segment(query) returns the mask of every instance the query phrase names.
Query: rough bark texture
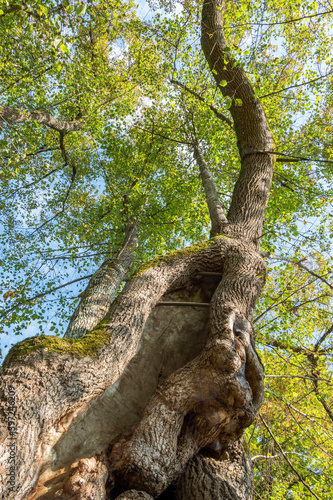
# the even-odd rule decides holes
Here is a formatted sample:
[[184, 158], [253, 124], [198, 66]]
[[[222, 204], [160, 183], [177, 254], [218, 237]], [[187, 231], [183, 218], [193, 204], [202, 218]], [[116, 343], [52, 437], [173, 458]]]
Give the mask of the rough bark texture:
[[212, 230], [213, 234], [219, 234], [222, 232], [225, 225], [228, 221], [224, 213], [224, 210], [219, 198], [215, 184], [212, 178], [207, 165], [201, 152], [197, 145], [194, 148], [194, 157], [196, 160], [199, 167], [202, 183], [205, 191], [206, 199], [210, 215], [212, 226]]
[[268, 202], [273, 172], [273, 157], [270, 153], [273, 149], [273, 138], [268, 126], [263, 108], [252, 87], [243, 69], [236, 62], [226, 49], [227, 43], [223, 30], [223, 13], [227, 3], [223, 0], [204, 0], [202, 15], [202, 33], [201, 42], [204, 53], [218, 85], [223, 81], [227, 82], [227, 86], [219, 86], [223, 95], [231, 99], [232, 104], [230, 110], [234, 121], [241, 161], [241, 171], [233, 192], [231, 205], [227, 216], [229, 223], [223, 229], [223, 233], [244, 238], [251, 241], [258, 247], [265, 216], [265, 210]]
[[108, 469], [102, 462], [94, 457], [88, 459], [84, 459], [79, 462], [77, 467], [69, 478], [64, 483], [62, 488], [54, 492], [49, 498], [53, 498], [59, 500], [104, 500], [106, 497], [106, 493], [105, 484], [108, 477]]
[[[242, 243], [228, 238], [220, 238], [205, 249], [192, 248], [190, 254], [178, 252], [168, 260], [149, 269], [126, 285], [125, 289], [112, 305], [107, 317], [91, 334], [77, 340], [63, 340], [60, 346], [53, 337], [28, 339], [16, 345], [10, 352], [5, 362], [1, 379], [2, 413], [2, 451], [0, 460], [4, 465], [2, 478], [4, 483], [11, 440], [11, 434], [5, 423], [8, 421], [7, 409], [11, 391], [15, 392], [16, 400], [19, 404], [16, 424], [17, 438], [15, 442], [16, 452], [16, 499], [24, 498], [37, 481], [41, 468], [51, 460], [50, 455], [53, 445], [65, 431], [80, 409], [88, 407], [91, 400], [99, 396], [120, 377], [126, 366], [135, 353], [145, 324], [151, 311], [164, 295], [182, 287], [186, 287], [197, 280], [199, 271], [222, 271], [223, 260], [228, 253], [232, 253]], [[263, 263], [261, 257], [249, 249], [261, 270]], [[93, 351], [82, 354], [77, 346], [87, 345]], [[94, 351], [88, 342], [101, 340]], [[7, 498], [6, 488], [2, 498]], [[261, 284], [262, 278], [255, 282]]]
[[212, 298], [209, 317], [210, 331], [204, 350], [194, 360], [172, 374], [164, 383], [159, 386], [146, 408], [142, 419], [130, 437], [118, 442], [114, 447], [112, 454], [113, 469], [119, 481], [125, 480], [127, 485], [144, 489], [154, 496], [160, 494], [181, 472], [186, 463], [202, 448], [208, 445], [220, 447], [223, 443], [240, 437], [244, 429], [251, 424], [261, 404], [263, 395], [263, 369], [259, 359], [252, 345], [252, 326], [246, 318], [251, 317], [254, 304], [261, 291], [263, 283], [262, 275], [265, 268], [263, 260], [250, 246], [239, 241], [228, 240], [230, 247], [223, 260], [223, 273], [222, 278]]
[[228, 444], [222, 452], [214, 453], [207, 449], [201, 452], [190, 461], [185, 472], [182, 476], [177, 487], [176, 500], [183, 500], [187, 499], [196, 500], [252, 500], [254, 497], [253, 480], [252, 482], [253, 471], [251, 458], [245, 452], [243, 446], [242, 439], [232, 443]]
[[153, 500], [153, 497], [144, 491], [130, 490], [126, 492], [125, 492], [118, 496], [117, 495], [117, 500]]
[[134, 251], [138, 242], [138, 237], [136, 225], [129, 224], [127, 228], [122, 247], [116, 258], [117, 259], [107, 259], [91, 278], [87, 287], [81, 295], [81, 299], [70, 321], [64, 337], [69, 338], [79, 338], [92, 331], [95, 326], [104, 318], [108, 311], [117, 294], [119, 287], [124, 280], [127, 273], [134, 261]]

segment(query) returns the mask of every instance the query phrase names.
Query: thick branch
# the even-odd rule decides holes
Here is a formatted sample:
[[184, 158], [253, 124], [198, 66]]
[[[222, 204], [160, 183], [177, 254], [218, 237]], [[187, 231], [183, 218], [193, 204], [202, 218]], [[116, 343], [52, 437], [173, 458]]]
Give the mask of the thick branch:
[[4, 105], [0, 105], [0, 120], [9, 124], [29, 123], [35, 121], [57, 131], [66, 133], [80, 130], [83, 126], [85, 122], [85, 117], [72, 121], [67, 121], [61, 120], [43, 111], [27, 111], [17, 110]]
[[222, 14], [226, 4], [223, 0], [204, 0], [202, 15], [202, 35], [201, 40], [203, 51], [222, 94], [230, 101], [230, 111], [234, 121], [240, 155], [242, 160], [240, 175], [236, 183], [228, 216], [230, 225], [224, 230], [229, 234], [243, 236], [257, 244], [260, 237], [265, 216], [265, 210], [268, 202], [273, 172], [273, 159], [271, 153], [258, 153], [273, 150], [273, 139], [267, 123], [264, 111], [243, 69], [236, 60], [231, 57], [223, 31], [223, 21]]
[[115, 298], [119, 287], [124, 280], [127, 273], [134, 261], [134, 251], [138, 242], [137, 227], [130, 223], [127, 228], [122, 247], [116, 258], [106, 260], [96, 272], [92, 276], [86, 289], [81, 295], [81, 300], [74, 313], [71, 319], [64, 337], [69, 338], [79, 338], [90, 332], [104, 317]]

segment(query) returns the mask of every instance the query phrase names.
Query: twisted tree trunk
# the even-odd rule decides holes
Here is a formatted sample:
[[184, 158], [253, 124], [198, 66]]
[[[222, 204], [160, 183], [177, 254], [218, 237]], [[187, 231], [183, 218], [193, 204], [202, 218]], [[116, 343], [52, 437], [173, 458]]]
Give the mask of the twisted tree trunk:
[[[223, 32], [223, 3], [219, 0], [204, 2], [202, 20], [202, 46], [217, 83], [228, 82], [220, 90], [233, 101], [231, 107], [241, 158], [241, 169], [227, 217], [222, 211], [198, 148], [195, 152], [201, 171], [214, 226], [221, 234], [207, 243], [177, 251], [150, 263], [130, 281], [112, 304], [102, 321], [79, 325], [78, 332], [69, 334], [63, 339], [41, 336], [21, 342], [12, 348], [6, 359], [1, 379], [1, 436], [0, 469], [3, 499], [105, 499], [109, 498], [132, 499], [171, 498], [178, 499], [253, 499], [253, 480], [250, 462], [242, 448], [241, 437], [245, 428], [251, 424], [262, 403], [264, 371], [255, 349], [252, 321], [254, 307], [263, 287], [266, 265], [258, 250], [273, 171], [272, 151], [273, 143], [262, 106], [255, 95], [245, 73], [225, 50], [226, 42]], [[91, 293], [95, 285], [93, 280], [84, 295], [75, 318], [88, 316]], [[193, 302], [193, 306], [177, 305], [176, 302]], [[175, 306], [163, 307], [164, 302], [175, 301]], [[99, 287], [100, 269], [95, 276]]]

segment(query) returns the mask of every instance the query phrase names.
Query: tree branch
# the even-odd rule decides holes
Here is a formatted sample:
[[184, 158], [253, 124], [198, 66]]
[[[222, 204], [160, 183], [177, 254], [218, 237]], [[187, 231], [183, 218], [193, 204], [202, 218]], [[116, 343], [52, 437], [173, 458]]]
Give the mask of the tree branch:
[[290, 350], [298, 354], [303, 354], [304, 356], [308, 356], [311, 352], [310, 350], [299, 346], [289, 345], [287, 342], [281, 341], [277, 339], [268, 339], [267, 342], [262, 342], [258, 341], [258, 343], [269, 346], [283, 349], [288, 350]]
[[206, 199], [210, 215], [212, 226], [212, 232], [215, 234], [220, 234], [222, 231], [225, 224], [228, 223], [226, 216], [225, 216], [223, 207], [218, 195], [214, 181], [211, 176], [210, 172], [202, 154], [199, 149], [197, 144], [193, 145], [194, 157], [199, 167], [202, 183], [205, 191]]
[[97, 270], [91, 277], [87, 287], [81, 295], [81, 300], [73, 314], [64, 336], [66, 338], [80, 338], [92, 331], [95, 326], [104, 318], [108, 311], [117, 294], [119, 287], [124, 280], [127, 273], [134, 261], [134, 251], [138, 243], [138, 239], [137, 228], [135, 224], [128, 223], [125, 234], [122, 246], [115, 259], [107, 259]]
[[297, 470], [290, 461], [280, 444], [276, 439], [267, 423], [265, 421], [261, 414], [259, 414], [259, 416], [263, 424], [269, 433], [275, 443], [278, 447], [281, 452], [281, 453], [288, 464], [293, 471], [297, 476], [302, 483], [307, 489], [311, 494], [313, 496], [318, 500], [320, 500], [319, 498], [312, 490], [304, 480]]
[[30, 123], [34, 121], [59, 132], [66, 133], [80, 130], [85, 123], [86, 117], [83, 117], [77, 120], [71, 121], [67, 121], [61, 120], [45, 112], [41, 111], [17, 110], [4, 105], [0, 105], [0, 120], [9, 124]]
[[332, 74], [332, 72], [327, 73], [327, 74], [299, 84], [291, 85], [289, 86], [274, 92], [260, 96], [260, 99], [263, 99], [271, 96], [276, 95], [283, 92], [291, 89], [296, 88], [313, 83], [322, 79], [326, 78]]
[[333, 331], [333, 323], [319, 339], [317, 342], [316, 342], [314, 351], [317, 352], [318, 352], [320, 346]]
[[[29, 15], [33, 16], [35, 19], [40, 20], [46, 17], [45, 15], [40, 15], [36, 10], [31, 8], [23, 1], [19, 3], [15, 3], [8, 5], [1, 5], [2, 14], [0, 14], [0, 18], [5, 16], [8, 14], [14, 14], [20, 12], [24, 12]], [[64, 5], [61, 3], [55, 7], [48, 10], [47, 15], [49, 16], [53, 14], [57, 13], [64, 9]]]
[[172, 78], [170, 81], [174, 84], [182, 88], [192, 95], [197, 99], [202, 102], [212, 110], [218, 119], [219, 119], [225, 123], [230, 127], [233, 129], [234, 127], [232, 120], [231, 120], [223, 114], [218, 111], [216, 107], [211, 104], [209, 104], [196, 92], [192, 90], [184, 84]]
[[315, 392], [319, 401], [322, 405], [326, 413], [333, 423], [333, 412], [329, 405], [326, 401], [325, 397], [320, 394], [320, 390], [317, 382], [321, 380], [319, 376], [320, 372], [318, 370], [318, 357], [314, 354], [316, 353], [312, 353], [307, 356], [307, 357], [311, 367], [311, 371], [314, 378], [313, 379], [313, 384]]
[[31, 302], [38, 299], [43, 297], [58, 290], [67, 286], [91, 277], [92, 276], [94, 275], [91, 274], [86, 276], [78, 278], [70, 282], [61, 285], [50, 289], [44, 292], [38, 294], [32, 297], [27, 298], [22, 301], [17, 303], [13, 306], [10, 308], [6, 310], [1, 312], [0, 317], [4, 317], [5, 316], [14, 310], [18, 307], [27, 303], [27, 302]]
[[64, 167], [60, 167], [53, 169], [47, 173], [43, 176], [32, 182], [24, 185], [16, 189], [9, 192], [8, 194], [12, 195], [23, 189], [26, 189], [36, 184], [42, 180], [48, 177], [54, 173], [62, 169]]

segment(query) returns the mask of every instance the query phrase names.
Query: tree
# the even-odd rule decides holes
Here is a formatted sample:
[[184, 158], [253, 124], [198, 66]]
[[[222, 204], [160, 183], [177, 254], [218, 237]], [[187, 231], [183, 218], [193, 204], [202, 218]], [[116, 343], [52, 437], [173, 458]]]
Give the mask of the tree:
[[[264, 369], [255, 347], [254, 312], [267, 275], [265, 259], [274, 247], [274, 236], [268, 242], [262, 232], [285, 220], [288, 231], [297, 230], [295, 214], [304, 216], [316, 206], [301, 198], [296, 202], [285, 195], [285, 186], [292, 192], [311, 174], [302, 166], [290, 177], [275, 166], [275, 157], [281, 160], [254, 80], [245, 72], [237, 40], [246, 37], [249, 20], [257, 7], [211, 0], [202, 4], [201, 41], [204, 58], [187, 46], [198, 25], [198, 6], [178, 18], [160, 18], [152, 25], [139, 20], [131, 3], [90, 3], [86, 21], [86, 6], [79, 3], [73, 11], [71, 4], [7, 7], [2, 10], [5, 31], [27, 36], [25, 47], [33, 68], [26, 76], [21, 55], [10, 40], [3, 50], [13, 68], [20, 66], [15, 80], [24, 80], [33, 109], [18, 110], [21, 94], [14, 80], [0, 110], [4, 124], [3, 146], [7, 148], [7, 134], [15, 134], [15, 124], [22, 124], [22, 138], [16, 139], [17, 157], [5, 151], [15, 168], [4, 175], [18, 174], [21, 209], [29, 207], [26, 223], [40, 221], [27, 239], [22, 236], [9, 209], [6, 215], [9, 242], [17, 244], [18, 255], [9, 254], [20, 281], [22, 266], [31, 267], [19, 285], [5, 292], [4, 298], [15, 302], [3, 312], [8, 324], [44, 317], [37, 301], [65, 286], [46, 274], [44, 290], [31, 294], [41, 271], [34, 259], [22, 260], [35, 240], [50, 258], [55, 240], [63, 244], [68, 261], [74, 263], [75, 251], [88, 243], [88, 254], [79, 255], [83, 271], [95, 264], [94, 272], [71, 281], [90, 279], [80, 294], [64, 337], [41, 335], [19, 343], [7, 354], [2, 371], [3, 498], [134, 498], [254, 498], [252, 461], [243, 447], [243, 431], [253, 423], [264, 399]], [[322, 385], [329, 371], [328, 340], [332, 328], [324, 328], [329, 312], [331, 283], [325, 278], [329, 265], [320, 254], [316, 256], [320, 273], [305, 264], [296, 247], [296, 259], [286, 260], [286, 267], [273, 275], [256, 321], [262, 317], [274, 322], [269, 312], [292, 302], [281, 283], [288, 279], [308, 293], [303, 302], [326, 311], [311, 329], [320, 331], [318, 339], [297, 344], [276, 334], [289, 320], [281, 314], [266, 337], [269, 346], [289, 350], [303, 361], [323, 413], [323, 428], [332, 416], [330, 397]], [[315, 496], [326, 489], [308, 484], [277, 439], [278, 426], [272, 431], [268, 410], [261, 413], [261, 427], [255, 426], [251, 434], [258, 434], [253, 445], [268, 462], [277, 450], [292, 470], [298, 489], [289, 484], [288, 491]], [[225, 30], [240, 10], [246, 21], [230, 46], [226, 40]], [[288, 70], [279, 60], [268, 76], [263, 65], [256, 71], [268, 79], [277, 72], [288, 87]], [[42, 184], [56, 195], [40, 202], [25, 188]], [[293, 141], [299, 132], [283, 126], [277, 129], [274, 116], [269, 119], [279, 132], [278, 140]], [[303, 95], [278, 113], [287, 123], [291, 112], [308, 101]], [[136, 255], [138, 260], [163, 250], [172, 250], [129, 272]], [[218, 149], [218, 163], [226, 165], [224, 178], [209, 167]], [[272, 200], [280, 209], [267, 211], [275, 168], [278, 180]], [[211, 222], [211, 239], [200, 243], [208, 218], [206, 202]], [[217, 84], [204, 93], [200, 90], [210, 72]], [[313, 132], [324, 112], [319, 107], [311, 125], [301, 125]], [[288, 64], [296, 66], [307, 60], [298, 46], [297, 57]], [[277, 362], [270, 349], [263, 353], [267, 366]], [[23, 155], [33, 158], [28, 167], [18, 166]], [[286, 443], [298, 454], [294, 433]], [[278, 303], [268, 295], [277, 293], [280, 285], [283, 295]], [[269, 474], [267, 495], [273, 496], [273, 478]], [[221, 93], [217, 107], [209, 98], [216, 91]], [[292, 17], [286, 23], [286, 38], [291, 37], [289, 26], [297, 21]], [[271, 25], [276, 14], [274, 4], [267, 13]], [[45, 152], [56, 169], [39, 159]], [[121, 38], [121, 57], [112, 55]], [[266, 493], [263, 482], [258, 480], [258, 495]], [[32, 152], [23, 149], [29, 140], [36, 146]], [[266, 109], [267, 116], [276, 105], [272, 98]], [[173, 72], [165, 95], [166, 73]], [[195, 243], [180, 249], [182, 238]], [[37, 80], [40, 62], [45, 80]], [[223, 134], [227, 152], [219, 152]], [[329, 190], [325, 185], [317, 188], [328, 197]], [[223, 192], [232, 194], [228, 208]], [[248, 64], [261, 66], [260, 56]], [[99, 243], [104, 250], [90, 256]], [[269, 436], [274, 449], [264, 448]], [[260, 43], [268, 48], [267, 32]], [[192, 90], [197, 77], [200, 91]], [[200, 178], [191, 176], [191, 169], [200, 173]], [[119, 103], [114, 103], [118, 94], [124, 95]], [[36, 62], [36, 49], [43, 55]]]

